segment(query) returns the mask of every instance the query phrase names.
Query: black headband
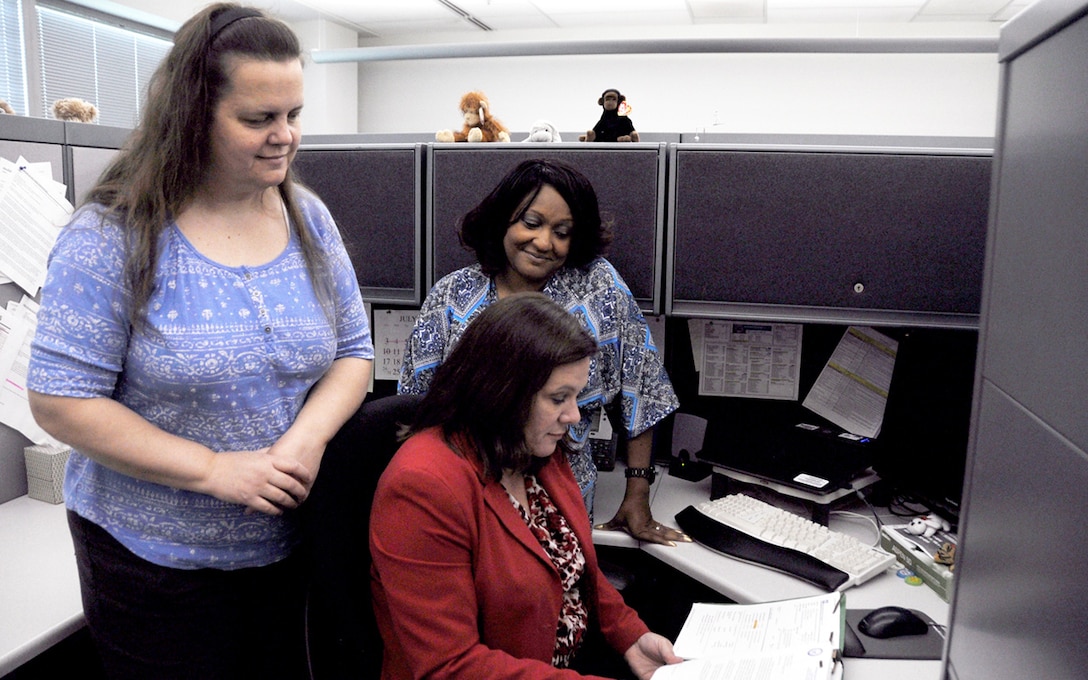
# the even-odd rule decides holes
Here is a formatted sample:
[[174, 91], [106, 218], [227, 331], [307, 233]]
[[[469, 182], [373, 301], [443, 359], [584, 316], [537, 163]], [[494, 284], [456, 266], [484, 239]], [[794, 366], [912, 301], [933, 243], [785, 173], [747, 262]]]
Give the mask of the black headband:
[[259, 10], [245, 7], [230, 7], [214, 15], [211, 23], [209, 43], [215, 40], [218, 35], [227, 27], [237, 21], [246, 18], [264, 16]]

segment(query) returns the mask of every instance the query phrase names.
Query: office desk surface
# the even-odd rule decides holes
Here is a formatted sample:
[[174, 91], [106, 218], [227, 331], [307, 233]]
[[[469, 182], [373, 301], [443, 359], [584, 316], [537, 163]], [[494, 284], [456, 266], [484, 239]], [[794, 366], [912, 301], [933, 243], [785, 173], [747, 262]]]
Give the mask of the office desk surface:
[[[824, 591], [792, 576], [725, 556], [696, 543], [682, 543], [672, 547], [637, 542], [624, 533], [594, 530], [594, 544], [638, 548], [739, 603], [757, 603], [818, 594]], [[925, 612], [939, 625], [947, 625], [949, 608], [929, 587], [908, 585], [896, 575], [894, 566], [886, 573], [844, 591], [848, 609], [869, 609], [893, 604]], [[845, 680], [938, 680], [941, 675], [941, 661], [866, 659], [848, 658], [845, 663]], [[692, 483], [661, 472], [652, 490], [651, 507], [655, 520], [676, 528], [675, 515], [687, 506], [710, 498], [710, 479]], [[610, 520], [619, 504], [626, 484], [621, 465], [616, 470], [599, 475], [595, 504], [595, 523]], [[832, 514], [831, 528], [854, 536], [868, 543], [876, 542], [875, 529], [866, 522]]]
[[80, 629], [84, 623], [75, 558], [63, 505], [53, 505], [24, 496], [0, 504], [0, 676], [5, 675]]
[[[0, 505], [0, 677], [66, 638], [84, 625], [75, 561], [63, 505], [52, 505], [24, 496]], [[594, 531], [595, 543], [641, 549], [739, 603], [761, 602], [819, 593], [819, 589], [795, 578], [720, 555], [698, 544], [680, 544], [674, 547], [638, 543], [622, 532]], [[848, 608], [871, 608], [893, 604], [921, 610], [941, 625], [948, 623], [948, 606], [928, 588], [909, 586], [891, 572], [845, 592]], [[938, 680], [941, 666], [939, 661], [906, 661], [846, 659], [846, 680]], [[674, 515], [689, 504], [709, 498], [709, 480], [694, 483], [660, 474], [653, 490], [652, 509], [657, 520], [676, 527]], [[622, 469], [600, 475], [596, 504], [596, 522], [609, 520], [621, 501], [625, 484]], [[832, 528], [872, 541], [872, 529], [867, 525], [832, 517]]]

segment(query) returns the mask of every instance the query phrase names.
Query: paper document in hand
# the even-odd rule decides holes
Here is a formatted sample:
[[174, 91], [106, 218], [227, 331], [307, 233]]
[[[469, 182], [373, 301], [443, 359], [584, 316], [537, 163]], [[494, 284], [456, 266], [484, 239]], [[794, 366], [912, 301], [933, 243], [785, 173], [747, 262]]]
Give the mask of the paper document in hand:
[[694, 604], [674, 645], [675, 653], [689, 661], [659, 669], [654, 675], [655, 680], [690, 680], [694, 678], [765, 680], [811, 680], [836, 678], [842, 672], [838, 657], [841, 650], [845, 623], [844, 596], [840, 593], [829, 593], [816, 596], [752, 605], [710, 604]]
[[878, 437], [882, 423], [899, 342], [870, 328], [851, 326], [846, 331], [803, 402], [803, 406], [851, 433], [865, 437]]
[[751, 657], [699, 659], [661, 667], [652, 675], [652, 680], [840, 680], [843, 676], [843, 664], [825, 659], [793, 655], [784, 655], [770, 658]]

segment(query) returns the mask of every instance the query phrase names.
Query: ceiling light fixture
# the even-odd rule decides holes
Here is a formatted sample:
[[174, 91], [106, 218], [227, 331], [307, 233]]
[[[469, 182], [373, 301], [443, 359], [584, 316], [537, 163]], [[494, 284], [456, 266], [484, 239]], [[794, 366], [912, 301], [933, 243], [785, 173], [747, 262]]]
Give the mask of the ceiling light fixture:
[[468, 12], [448, 0], [436, 0], [442, 5], [449, 9], [466, 21], [485, 31], [493, 31], [491, 27]]

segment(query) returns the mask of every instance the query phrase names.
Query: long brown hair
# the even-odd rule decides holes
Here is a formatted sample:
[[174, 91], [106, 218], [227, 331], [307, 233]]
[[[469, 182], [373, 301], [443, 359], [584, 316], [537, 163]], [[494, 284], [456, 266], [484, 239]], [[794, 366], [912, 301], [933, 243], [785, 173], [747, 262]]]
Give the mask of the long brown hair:
[[[166, 226], [185, 208], [203, 182], [211, 157], [210, 132], [215, 108], [229, 86], [228, 57], [234, 56], [279, 62], [303, 58], [299, 40], [289, 26], [259, 10], [228, 2], [209, 6], [188, 20], [176, 33], [174, 46], [152, 77], [140, 123], [84, 201], [104, 205], [106, 216], [120, 221], [127, 233], [126, 275], [133, 291], [133, 318], [137, 324], [145, 317], [146, 306], [153, 292], [158, 240]], [[279, 190], [298, 237], [315, 290], [331, 321], [331, 282], [323, 252], [304, 225], [295, 195], [293, 174], [290, 168]]]

